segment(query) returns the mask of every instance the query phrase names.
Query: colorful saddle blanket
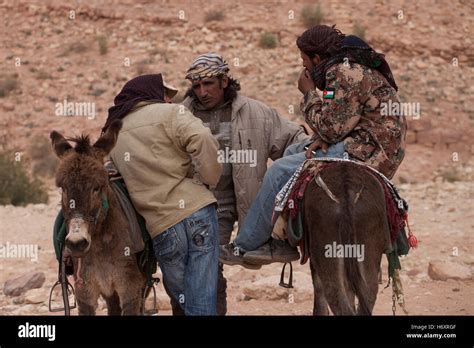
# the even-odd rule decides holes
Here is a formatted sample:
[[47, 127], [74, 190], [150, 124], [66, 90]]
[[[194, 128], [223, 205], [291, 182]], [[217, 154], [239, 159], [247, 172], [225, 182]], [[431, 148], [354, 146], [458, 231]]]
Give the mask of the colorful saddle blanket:
[[390, 236], [391, 244], [387, 251], [387, 255], [389, 262], [389, 273], [392, 278], [396, 269], [402, 269], [398, 257], [399, 255], [407, 255], [410, 247], [416, 247], [416, 239], [410, 231], [407, 238], [404, 226], [408, 226], [408, 204], [399, 194], [393, 183], [381, 173], [364, 163], [348, 159], [332, 158], [315, 158], [306, 160], [296, 171], [276, 196], [273, 217], [274, 224], [279, 215], [284, 215], [288, 221], [288, 225], [286, 230], [289, 243], [293, 246], [300, 246], [302, 255], [301, 264], [305, 263], [309, 257], [308, 243], [306, 241], [303, 225], [303, 199], [307, 186], [314, 179], [319, 186], [325, 185], [323, 181], [319, 180], [319, 174], [325, 169], [339, 162], [349, 162], [363, 167], [380, 182], [384, 190], [385, 196], [387, 216], [390, 229]]

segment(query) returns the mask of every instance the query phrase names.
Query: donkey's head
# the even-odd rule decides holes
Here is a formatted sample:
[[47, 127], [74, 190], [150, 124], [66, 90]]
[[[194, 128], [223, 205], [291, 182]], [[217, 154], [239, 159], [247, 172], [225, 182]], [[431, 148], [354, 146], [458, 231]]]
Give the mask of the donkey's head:
[[[90, 249], [92, 238], [105, 218], [108, 210], [108, 201], [107, 197], [108, 187], [108, 175], [103, 165], [103, 159], [114, 147], [122, 125], [122, 121], [114, 121], [103, 135], [92, 146], [88, 136], [82, 136], [77, 138], [67, 139], [54, 130], [50, 135], [53, 149], [60, 161], [56, 175], [56, 185], [62, 189], [62, 208], [66, 221], [67, 230], [66, 245], [71, 251], [73, 256], [81, 257]], [[68, 141], [75, 143], [74, 148]]]

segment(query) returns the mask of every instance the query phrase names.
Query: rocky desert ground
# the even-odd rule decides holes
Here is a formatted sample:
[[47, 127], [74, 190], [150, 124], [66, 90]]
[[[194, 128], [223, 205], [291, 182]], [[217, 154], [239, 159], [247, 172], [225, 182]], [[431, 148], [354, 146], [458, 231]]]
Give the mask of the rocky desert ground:
[[[296, 122], [304, 123], [298, 108], [300, 95], [295, 84], [302, 67], [294, 39], [306, 29], [303, 23], [304, 7], [316, 3], [301, 1], [135, 1], [127, 0], [75, 2], [2, 0], [0, 4], [1, 27], [0, 66], [0, 139], [9, 149], [22, 154], [23, 161], [32, 175], [40, 175], [48, 190], [49, 203], [0, 206], [0, 241], [4, 251], [10, 245], [29, 245], [39, 252], [23, 258], [4, 254], [0, 260], [0, 315], [49, 315], [47, 304], [50, 288], [58, 275], [52, 240], [52, 226], [59, 207], [59, 193], [54, 186], [53, 176], [55, 160], [48, 146], [48, 134], [53, 128], [68, 135], [90, 134], [94, 138], [98, 136], [114, 97], [128, 79], [143, 73], [162, 72], [172, 84], [180, 88], [179, 100], [188, 86], [184, 78], [186, 67], [196, 55], [209, 51], [221, 52], [230, 63], [232, 75], [242, 83], [242, 94], [261, 100]], [[343, 32], [361, 34], [378, 51], [385, 53], [399, 85], [402, 101], [420, 104], [420, 114], [408, 118], [407, 155], [393, 180], [410, 206], [410, 224], [419, 241], [419, 247], [402, 259], [402, 278], [409, 315], [474, 315], [474, 207], [473, 203], [474, 105], [473, 4], [469, 1], [351, 1], [335, 0], [320, 3], [324, 24], [336, 24]], [[254, 272], [237, 266], [224, 268], [228, 283], [229, 315], [311, 315], [313, 292], [308, 265], [295, 265], [295, 288], [289, 290], [278, 286], [281, 266], [273, 264]], [[60, 117], [56, 112], [58, 105], [65, 102], [86, 102], [94, 106], [94, 114], [87, 117]], [[374, 313], [378, 315], [392, 315], [391, 287], [384, 289], [387, 277], [384, 259], [384, 275]], [[160, 315], [170, 315], [171, 311], [163, 287], [158, 285]], [[275, 48], [261, 46], [262, 34], [275, 38]], [[101, 302], [98, 313], [105, 314], [105, 305]], [[404, 315], [400, 308], [396, 315]]]

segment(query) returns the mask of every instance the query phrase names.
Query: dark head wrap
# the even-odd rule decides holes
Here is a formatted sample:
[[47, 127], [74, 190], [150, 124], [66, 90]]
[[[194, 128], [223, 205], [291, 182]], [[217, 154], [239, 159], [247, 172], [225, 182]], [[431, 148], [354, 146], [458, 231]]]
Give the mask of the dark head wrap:
[[346, 36], [333, 27], [321, 25], [307, 30], [297, 39], [297, 47], [311, 58], [317, 53], [322, 59], [319, 64], [315, 66], [311, 72], [311, 76], [318, 89], [323, 90], [326, 85], [326, 72], [333, 65], [345, 62], [356, 63], [378, 70], [387, 80], [392, 87], [398, 91], [398, 87], [395, 81], [390, 68], [383, 54], [378, 53], [371, 48], [367, 43], [358, 37], [353, 35]]
[[136, 104], [142, 101], [153, 101], [159, 103], [164, 103], [165, 88], [163, 84], [163, 79], [161, 74], [150, 74], [136, 77], [126, 83], [118, 95], [114, 98], [114, 106], [110, 107], [108, 111], [108, 117], [102, 131], [104, 132], [113, 121], [117, 119], [123, 119], [134, 108]]

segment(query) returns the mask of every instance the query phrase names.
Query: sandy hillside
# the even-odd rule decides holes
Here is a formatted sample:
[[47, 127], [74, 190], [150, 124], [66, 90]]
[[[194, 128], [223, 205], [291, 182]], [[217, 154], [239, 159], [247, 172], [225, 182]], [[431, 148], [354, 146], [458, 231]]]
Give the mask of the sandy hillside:
[[[305, 1], [247, 1], [229, 4], [223, 1], [138, 1], [126, 0], [81, 2], [77, 7], [56, 1], [21, 1], [5, 0], [0, 2], [1, 29], [0, 62], [0, 142], [23, 154], [26, 165], [32, 171], [53, 161], [46, 138], [53, 128], [68, 135], [87, 133], [97, 137], [116, 94], [127, 80], [139, 74], [162, 71], [169, 81], [184, 93], [189, 84], [183, 79], [187, 67], [195, 55], [209, 51], [218, 51], [228, 59], [234, 77], [240, 80], [243, 94], [263, 101], [293, 121], [304, 122], [298, 109], [300, 94], [295, 85], [302, 66], [294, 39], [305, 29], [300, 18]], [[357, 1], [335, 0], [323, 6], [325, 24], [336, 24], [343, 32], [350, 33], [365, 27], [365, 39], [378, 51], [385, 53], [398, 83], [402, 101], [420, 104], [420, 116], [408, 118], [407, 154], [394, 180], [410, 205], [410, 223], [421, 244], [402, 260], [402, 276], [408, 311], [412, 314], [474, 314], [474, 211], [473, 206], [474, 102], [473, 7], [470, 1]], [[47, 314], [47, 295], [56, 278], [56, 265], [51, 239], [53, 222], [59, 207], [59, 194], [53, 185], [52, 168], [44, 177], [50, 196], [49, 203], [22, 207], [0, 206], [0, 243], [38, 245], [39, 253], [36, 262], [26, 258], [4, 258], [0, 260], [0, 315], [29, 314]], [[281, 265], [271, 265], [254, 272], [238, 267], [226, 267], [229, 284], [229, 314], [311, 314], [313, 297], [308, 265], [296, 266], [295, 289], [291, 292], [278, 286]], [[3, 283], [9, 279], [35, 271], [44, 272], [46, 280], [40, 288], [15, 297], [3, 295]], [[65, 102], [88, 102], [94, 105], [95, 117], [60, 117], [56, 115], [57, 104]], [[385, 272], [374, 314], [391, 314], [391, 290], [383, 288], [387, 279]], [[258, 46], [263, 32], [273, 33], [278, 42], [277, 47], [267, 50]], [[447, 263], [447, 280], [437, 280], [427, 269]], [[159, 285], [161, 314], [170, 314], [165, 294]], [[222, 12], [223, 20], [206, 20], [206, 13], [212, 10]], [[43, 149], [40, 156], [34, 151], [39, 145]], [[99, 312], [105, 314], [103, 302]]]

